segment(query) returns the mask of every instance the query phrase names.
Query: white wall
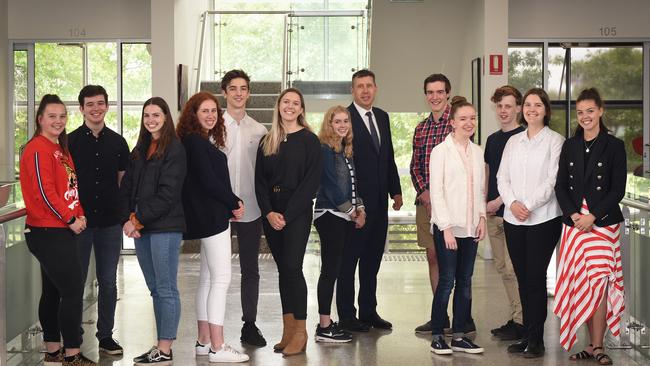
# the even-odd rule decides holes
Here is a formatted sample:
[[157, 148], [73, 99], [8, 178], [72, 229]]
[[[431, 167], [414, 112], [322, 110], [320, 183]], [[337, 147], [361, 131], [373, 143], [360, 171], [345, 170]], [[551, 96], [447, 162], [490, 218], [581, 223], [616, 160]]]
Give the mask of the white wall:
[[452, 82], [452, 93], [456, 90], [455, 86], [461, 82], [462, 74], [470, 71], [469, 64], [463, 65], [465, 28], [467, 24], [467, 11], [475, 0], [459, 0], [453, 1], [431, 0], [420, 3], [393, 3], [388, 0], [373, 0], [370, 67], [376, 74], [379, 88], [377, 105], [391, 112], [427, 112], [428, 108], [424, 101], [422, 81], [431, 73], [444, 73]]
[[600, 27], [616, 27], [616, 36], [611, 38], [621, 38], [650, 37], [650, 0], [627, 0], [621, 1], [599, 0], [509, 0], [509, 37], [513, 39], [530, 38], [602, 38]]
[[[8, 11], [9, 39], [34, 39], [39, 40], [54, 39], [113, 39], [117, 38], [132, 39], [149, 39], [151, 26], [150, 8], [151, 0], [67, 0], [63, 1], [41, 0], [8, 0]], [[85, 36], [79, 33], [85, 31]]]

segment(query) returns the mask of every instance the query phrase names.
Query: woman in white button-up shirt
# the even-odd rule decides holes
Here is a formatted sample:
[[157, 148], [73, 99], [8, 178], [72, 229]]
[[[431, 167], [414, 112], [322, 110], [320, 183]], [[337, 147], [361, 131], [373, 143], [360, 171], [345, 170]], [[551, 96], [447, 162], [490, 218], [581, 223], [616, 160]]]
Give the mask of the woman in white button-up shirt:
[[[485, 168], [482, 149], [469, 139], [475, 133], [477, 115], [475, 108], [462, 97], [453, 97], [450, 116], [453, 132], [447, 136], [443, 142], [432, 149], [430, 159], [431, 220], [440, 276], [433, 300], [431, 321], [433, 338], [430, 349], [437, 354], [449, 354], [453, 352], [482, 353], [483, 348], [473, 343], [464, 333], [470, 312], [471, 290], [471, 282], [478, 243], [485, 235], [486, 205], [484, 187], [484, 176]], [[443, 326], [447, 313], [448, 302], [452, 289], [454, 290], [454, 301], [451, 348], [444, 339]]]
[[508, 347], [509, 353], [523, 353], [526, 358], [542, 357], [544, 353], [543, 333], [547, 312], [546, 271], [559, 238], [561, 230], [561, 210], [555, 196], [554, 189], [557, 175], [559, 158], [564, 138], [549, 128], [551, 107], [547, 93], [543, 89], [535, 88], [525, 93], [522, 114], [522, 124], [527, 126], [526, 130], [511, 137], [505, 147], [497, 176], [498, 188], [505, 205], [504, 218], [504, 227], [508, 249], [518, 281], [520, 296], [522, 303], [526, 336], [523, 340]]

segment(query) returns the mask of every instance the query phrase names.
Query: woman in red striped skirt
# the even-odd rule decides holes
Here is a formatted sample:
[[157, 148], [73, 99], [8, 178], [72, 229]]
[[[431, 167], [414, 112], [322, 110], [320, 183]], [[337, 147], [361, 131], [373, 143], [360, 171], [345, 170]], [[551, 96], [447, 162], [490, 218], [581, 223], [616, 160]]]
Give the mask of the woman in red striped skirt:
[[620, 249], [620, 222], [624, 220], [618, 203], [624, 196], [626, 181], [626, 155], [623, 142], [610, 134], [602, 121], [603, 102], [597, 90], [592, 88], [582, 91], [577, 99], [576, 110], [579, 125], [574, 136], [566, 141], [562, 148], [555, 190], [557, 198], [563, 212], [563, 228], [554, 312], [560, 319], [560, 343], [567, 350], [571, 349], [577, 339], [576, 332], [583, 323], [587, 323], [591, 343], [582, 351], [569, 356], [573, 360], [595, 358], [600, 365], [612, 365], [612, 359], [604, 353], [604, 337], [607, 327], [615, 337], [619, 335], [621, 315], [624, 308], [624, 293]]

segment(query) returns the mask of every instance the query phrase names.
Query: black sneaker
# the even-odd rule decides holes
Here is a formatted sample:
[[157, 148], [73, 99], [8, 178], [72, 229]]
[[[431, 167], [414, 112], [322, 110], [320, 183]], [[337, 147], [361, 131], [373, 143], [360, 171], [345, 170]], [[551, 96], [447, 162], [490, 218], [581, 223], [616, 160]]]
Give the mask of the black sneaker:
[[431, 321], [427, 321], [426, 323], [419, 326], [415, 328], [415, 333], [420, 334], [431, 334], [432, 330], [432, 328]]
[[158, 349], [159, 348], [154, 348], [147, 356], [144, 360], [142, 360], [135, 362], [135, 366], [143, 366], [150, 365], [167, 366], [173, 364], [173, 355], [171, 349], [169, 354], [166, 354]]
[[501, 340], [506, 341], [514, 341], [522, 339], [525, 335], [525, 333], [523, 325], [518, 324], [513, 321], [511, 321], [508, 327], [504, 329], [495, 335], [497, 337]]
[[545, 352], [545, 347], [543, 343], [544, 342], [529, 342], [527, 347], [523, 353], [524, 354], [522, 354], [524, 358], [536, 358], [543, 357]]
[[155, 349], [157, 349], [157, 347], [156, 346], [152, 346], [149, 350], [142, 354], [134, 358], [133, 357], [133, 362], [136, 363], [147, 359], [148, 355]]
[[111, 337], [107, 337], [99, 341], [99, 351], [102, 352], [112, 355], [119, 355], [123, 354], [123, 348], [119, 345], [120, 344]]
[[356, 318], [351, 318], [349, 319], [340, 319], [339, 327], [344, 330], [351, 332], [368, 332], [371, 326], [363, 322]]
[[318, 323], [316, 327], [315, 340], [316, 342], [333, 343], [344, 343], [349, 342], [353, 339], [350, 334], [340, 329], [336, 322], [331, 321], [329, 327], [322, 328]]
[[448, 345], [442, 337], [438, 337], [434, 338], [431, 344], [431, 351], [439, 355], [448, 355], [453, 353], [453, 350]]
[[497, 336], [505, 330], [509, 328], [514, 322], [513, 320], [509, 320], [507, 323], [497, 328], [491, 329], [491, 334]]
[[263, 347], [267, 345], [267, 343], [260, 330], [256, 326], [254, 322], [245, 322], [241, 330], [241, 336], [240, 338], [241, 342], [254, 346]]
[[525, 351], [528, 346], [528, 342], [525, 338], [521, 340], [508, 346], [507, 351], [509, 353], [513, 353], [517, 354], [522, 353]]
[[451, 344], [451, 348], [453, 351], [462, 352], [473, 354], [483, 353], [484, 349], [474, 343], [466, 337], [464, 337], [459, 340], [452, 339]]

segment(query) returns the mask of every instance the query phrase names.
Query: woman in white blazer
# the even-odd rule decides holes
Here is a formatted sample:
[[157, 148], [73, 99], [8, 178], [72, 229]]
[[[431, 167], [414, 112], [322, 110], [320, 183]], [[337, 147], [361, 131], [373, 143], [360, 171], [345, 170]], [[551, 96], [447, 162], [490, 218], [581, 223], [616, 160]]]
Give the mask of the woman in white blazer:
[[[439, 267], [439, 281], [433, 300], [431, 321], [433, 338], [431, 349], [435, 354], [452, 354], [453, 351], [471, 353], [483, 353], [483, 348], [475, 344], [465, 336], [464, 330], [470, 311], [471, 283], [478, 242], [484, 237], [486, 230], [486, 207], [484, 187], [484, 175], [485, 169], [482, 149], [469, 139], [475, 133], [477, 116], [475, 108], [462, 97], [453, 97], [450, 118], [453, 130], [442, 143], [432, 149], [430, 161], [431, 222]], [[444, 340], [443, 326], [452, 289], [454, 289], [454, 299], [451, 348]]]
[[549, 128], [551, 108], [547, 92], [538, 88], [533, 88], [524, 95], [521, 124], [528, 128], [511, 137], [506, 144], [497, 176], [498, 189], [504, 203], [504, 228], [507, 246], [518, 282], [525, 330], [525, 339], [509, 346], [508, 353], [522, 353], [525, 358], [534, 358], [543, 356], [545, 350], [543, 341], [544, 325], [547, 313], [546, 271], [561, 233], [561, 211], [554, 192], [558, 168], [559, 159], [564, 138]]

